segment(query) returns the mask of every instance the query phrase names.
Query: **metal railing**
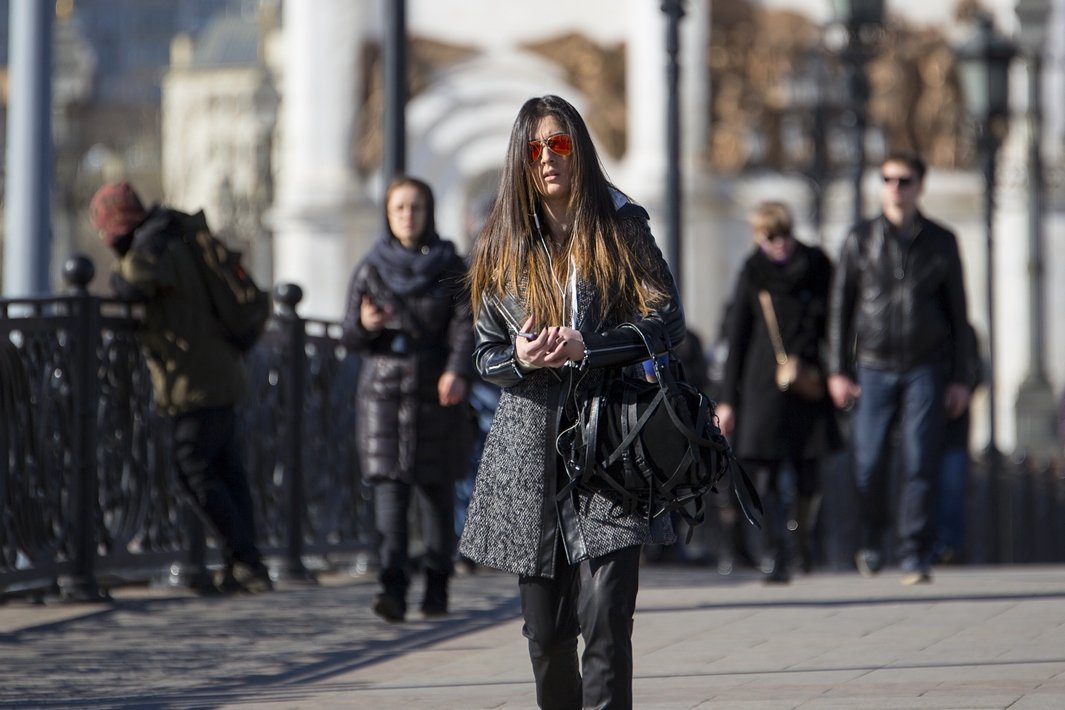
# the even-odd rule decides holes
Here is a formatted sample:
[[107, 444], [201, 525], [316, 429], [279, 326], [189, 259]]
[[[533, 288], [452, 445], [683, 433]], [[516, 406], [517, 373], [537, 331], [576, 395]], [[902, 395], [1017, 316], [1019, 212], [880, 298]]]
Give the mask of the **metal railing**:
[[[961, 562], [974, 564], [1065, 563], [1065, 461], [1060, 457], [1050, 460], [1008, 457], [996, 452], [983, 452], [970, 458], [964, 501], [964, 542]], [[859, 543], [858, 509], [849, 453], [844, 452], [825, 460], [822, 467], [824, 502], [821, 517], [820, 543], [822, 562], [831, 569], [854, 569], [853, 557]], [[895, 504], [891, 511], [891, 522], [897, 518], [899, 472], [895, 471], [891, 484]], [[894, 547], [888, 539], [887, 552]]]
[[[50, 589], [74, 599], [98, 599], [113, 585], [161, 577], [196, 586], [219, 557], [204, 525], [185, 502], [171, 463], [168, 420], [153, 409], [150, 379], [137, 336], [140, 319], [136, 306], [86, 292], [95, 270], [88, 258], [74, 257], [63, 271], [71, 293], [48, 298], [0, 299], [0, 595]], [[346, 563], [351, 556], [371, 550], [374, 539], [371, 487], [360, 477], [355, 441], [355, 406], [359, 359], [341, 346], [338, 323], [300, 318], [295, 310], [303, 294], [297, 285], [280, 285], [275, 291], [275, 311], [261, 340], [247, 356], [253, 394], [241, 409], [244, 457], [252, 488], [260, 547], [285, 578], [313, 581], [306, 563]], [[966, 559], [983, 564], [1065, 561], [1065, 465], [1062, 461], [1036, 462], [994, 456], [978, 458], [971, 465], [966, 498]], [[824, 462], [819, 562], [829, 569], [852, 569], [857, 517], [849, 460], [840, 454]], [[702, 536], [716, 534], [709, 525]]]
[[[90, 260], [76, 256], [66, 263], [63, 276], [72, 289], [67, 296], [0, 300], [0, 595], [26, 590], [57, 589], [67, 598], [96, 599], [115, 583], [150, 579], [169, 572], [194, 584], [218, 557], [204, 526], [185, 502], [170, 461], [168, 419], [154, 411], [149, 374], [138, 341], [139, 313], [134, 306], [86, 292], [95, 270]], [[260, 547], [288, 578], [314, 580], [304, 561], [342, 559], [372, 546], [372, 492], [360, 475], [354, 441], [355, 399], [359, 360], [341, 345], [337, 323], [303, 319], [295, 312], [303, 292], [295, 285], [280, 285], [275, 292], [275, 311], [261, 340], [247, 357], [253, 395], [240, 407], [244, 456], [253, 494]]]

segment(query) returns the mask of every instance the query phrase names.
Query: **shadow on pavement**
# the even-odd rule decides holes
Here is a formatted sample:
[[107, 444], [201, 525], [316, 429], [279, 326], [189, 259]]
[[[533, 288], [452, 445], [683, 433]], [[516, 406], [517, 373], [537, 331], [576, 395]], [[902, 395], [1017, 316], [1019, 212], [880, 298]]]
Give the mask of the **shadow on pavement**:
[[475, 596], [461, 597], [452, 616], [430, 620], [412, 619], [402, 624], [386, 624], [368, 610], [376, 586], [356, 583], [341, 586], [285, 588], [266, 595], [215, 598], [181, 597], [117, 600], [106, 607], [65, 620], [24, 627], [0, 637], [0, 663], [5, 671], [0, 687], [0, 708], [93, 708], [204, 709], [226, 704], [258, 703], [299, 699], [308, 685], [509, 621], [521, 615], [512, 577], [478, 574], [478, 582], [460, 585], [478, 590]]

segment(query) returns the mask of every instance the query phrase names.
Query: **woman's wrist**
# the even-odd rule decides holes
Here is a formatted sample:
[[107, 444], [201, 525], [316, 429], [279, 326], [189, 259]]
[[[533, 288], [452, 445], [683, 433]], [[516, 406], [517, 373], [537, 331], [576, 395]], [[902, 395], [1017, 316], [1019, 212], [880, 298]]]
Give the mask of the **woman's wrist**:
[[586, 370], [589, 353], [586, 344], [582, 341], [576, 341], [580, 347], [580, 351], [577, 356], [573, 356], [568, 360], [566, 364], [571, 367], [575, 367], [581, 370]]
[[515, 353], [514, 359], [519, 369], [524, 372], [528, 372], [537, 369], [539, 367], [530, 362], [522, 359]]

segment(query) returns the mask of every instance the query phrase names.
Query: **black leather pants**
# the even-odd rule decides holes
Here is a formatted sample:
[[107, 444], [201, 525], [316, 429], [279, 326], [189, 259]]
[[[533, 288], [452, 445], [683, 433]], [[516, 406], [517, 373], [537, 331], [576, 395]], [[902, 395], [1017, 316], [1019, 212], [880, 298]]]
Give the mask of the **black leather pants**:
[[[557, 553], [555, 578], [519, 577], [519, 588], [524, 621], [523, 633], [528, 640], [536, 687], [538, 705], [546, 710], [621, 709], [631, 708], [633, 663], [631, 637], [639, 579], [640, 546], [631, 546], [601, 557], [570, 565], [560, 547]], [[585, 648], [579, 667], [577, 655], [577, 634], [584, 636]]]

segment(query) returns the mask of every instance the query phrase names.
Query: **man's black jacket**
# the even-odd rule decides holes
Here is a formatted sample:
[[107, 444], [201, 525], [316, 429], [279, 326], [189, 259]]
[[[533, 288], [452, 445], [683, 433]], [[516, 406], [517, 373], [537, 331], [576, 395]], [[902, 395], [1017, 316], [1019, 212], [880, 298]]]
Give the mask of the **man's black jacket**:
[[828, 372], [854, 375], [857, 366], [903, 372], [917, 366], [935, 362], [945, 364], [954, 381], [961, 381], [956, 374], [966, 372], [967, 307], [961, 264], [955, 235], [942, 226], [918, 214], [915, 219], [912, 238], [895, 235], [883, 216], [860, 223], [845, 238], [831, 294]]

